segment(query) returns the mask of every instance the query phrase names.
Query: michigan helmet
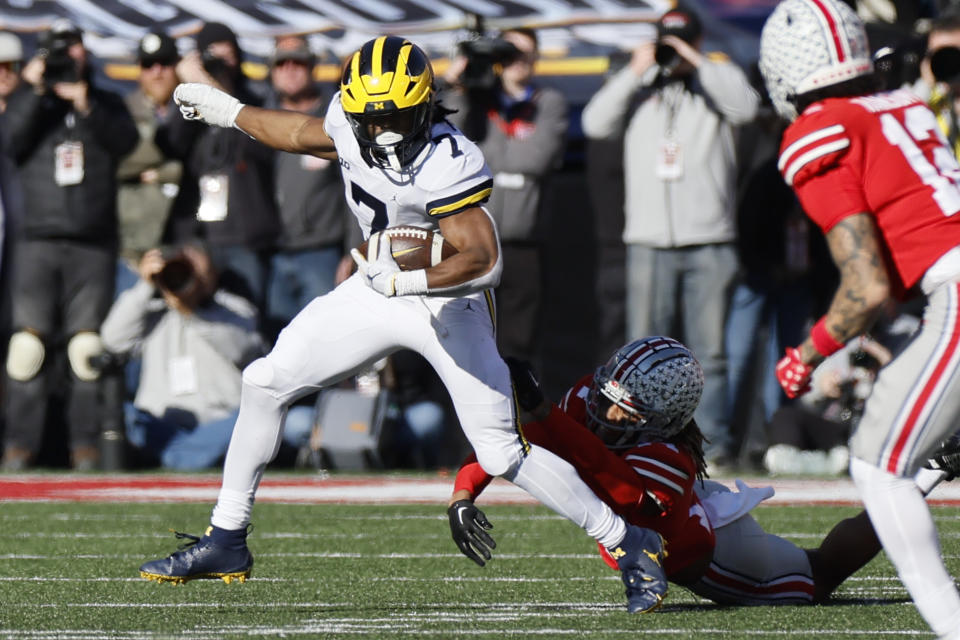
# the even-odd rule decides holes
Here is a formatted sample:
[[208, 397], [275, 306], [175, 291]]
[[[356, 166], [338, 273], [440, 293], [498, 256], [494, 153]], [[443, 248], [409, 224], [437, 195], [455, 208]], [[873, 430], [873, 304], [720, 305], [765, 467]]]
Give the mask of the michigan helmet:
[[[609, 361], [597, 370], [587, 397], [587, 425], [610, 449], [627, 449], [642, 441], [665, 441], [685, 428], [692, 418], [702, 395], [704, 380], [702, 368], [691, 352], [681, 343], [668, 337], [654, 336], [632, 342], [620, 348]], [[619, 413], [623, 418], [611, 419], [610, 413]], [[614, 405], [623, 411], [610, 411]]]
[[434, 75], [430, 61], [421, 49], [404, 38], [393, 36], [383, 36], [369, 41], [353, 54], [344, 67], [340, 85], [340, 100], [346, 116], [367, 160], [375, 165], [400, 171], [415, 159], [428, 140], [434, 96], [433, 83]]
[[798, 114], [794, 100], [796, 96], [872, 73], [873, 66], [864, 25], [853, 10], [840, 0], [782, 0], [768, 18], [762, 30], [760, 44], [759, 67], [774, 107], [781, 116], [792, 121]]

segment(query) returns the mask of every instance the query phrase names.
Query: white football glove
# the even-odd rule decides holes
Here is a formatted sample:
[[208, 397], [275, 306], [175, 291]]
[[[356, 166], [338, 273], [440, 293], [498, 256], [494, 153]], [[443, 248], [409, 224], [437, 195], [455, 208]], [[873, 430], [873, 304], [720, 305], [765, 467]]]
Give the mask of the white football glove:
[[178, 106], [183, 117], [188, 120], [201, 120], [210, 125], [227, 128], [234, 127], [236, 118], [239, 112], [245, 105], [232, 96], [210, 85], [199, 83], [186, 83], [177, 86], [174, 93], [174, 99]]
[[[351, 256], [357, 265], [359, 271], [368, 286], [386, 297], [423, 294], [427, 292], [427, 280], [425, 270], [401, 271], [392, 254], [390, 236], [386, 234], [380, 234], [376, 259], [371, 263], [355, 248], [351, 250]], [[375, 239], [371, 236], [368, 246], [373, 246]]]

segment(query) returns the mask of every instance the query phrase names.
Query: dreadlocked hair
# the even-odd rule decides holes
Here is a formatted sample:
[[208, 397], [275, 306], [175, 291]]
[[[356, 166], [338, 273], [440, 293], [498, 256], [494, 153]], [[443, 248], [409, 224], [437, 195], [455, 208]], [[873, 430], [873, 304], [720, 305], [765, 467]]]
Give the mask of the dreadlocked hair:
[[683, 429], [669, 440], [669, 442], [685, 449], [693, 459], [695, 464], [697, 479], [702, 483], [704, 479], [708, 475], [706, 471], [707, 466], [704, 455], [703, 445], [706, 440], [695, 420], [691, 419]]

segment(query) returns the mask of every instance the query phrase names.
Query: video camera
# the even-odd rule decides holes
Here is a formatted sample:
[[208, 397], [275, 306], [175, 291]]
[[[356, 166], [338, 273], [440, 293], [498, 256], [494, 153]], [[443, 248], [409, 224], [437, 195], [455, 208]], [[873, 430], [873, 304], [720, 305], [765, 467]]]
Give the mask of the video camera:
[[468, 89], [491, 89], [495, 86], [497, 78], [495, 65], [508, 65], [523, 54], [511, 43], [501, 39], [482, 37], [472, 40], [467, 40], [459, 43], [458, 48], [461, 54], [467, 58], [468, 62], [461, 78], [461, 83]]
[[58, 22], [53, 25], [50, 31], [42, 36], [38, 45], [37, 53], [45, 62], [43, 77], [45, 85], [49, 87], [59, 82], [78, 82], [81, 78], [77, 63], [69, 54], [69, 50], [72, 45], [82, 41], [81, 32], [69, 22]]
[[509, 64], [522, 56], [522, 52], [513, 44], [503, 39], [486, 36], [482, 17], [476, 14], [471, 14], [469, 30], [474, 36], [457, 44], [458, 52], [467, 59], [467, 65], [460, 79], [461, 84], [468, 90], [492, 90], [497, 85], [497, 73], [495, 67]]

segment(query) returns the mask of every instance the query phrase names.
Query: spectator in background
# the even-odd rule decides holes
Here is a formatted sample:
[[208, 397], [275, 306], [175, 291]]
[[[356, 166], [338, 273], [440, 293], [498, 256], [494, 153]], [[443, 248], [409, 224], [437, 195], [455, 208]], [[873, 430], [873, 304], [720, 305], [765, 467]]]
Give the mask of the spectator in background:
[[5, 345], [9, 332], [9, 286], [4, 266], [8, 259], [12, 235], [20, 209], [20, 196], [15, 177], [15, 167], [8, 153], [8, 133], [4, 115], [9, 97], [20, 86], [23, 55], [21, 41], [16, 34], [9, 32], [0, 32], [0, 340], [4, 345], [0, 347], [0, 354], [5, 354]]
[[657, 23], [658, 41], [642, 43], [634, 50], [630, 63], [610, 78], [585, 107], [582, 120], [585, 135], [592, 139], [624, 138], [625, 214], [624, 240], [627, 245], [627, 339], [659, 334], [678, 335], [702, 363], [706, 382], [696, 419], [709, 441], [706, 458], [716, 466], [730, 462], [732, 439], [726, 419], [727, 386], [724, 330], [731, 290], [737, 270], [735, 204], [736, 160], [734, 150], [736, 127], [755, 118], [759, 99], [742, 70], [721, 54], [704, 55], [700, 52], [701, 24], [696, 14], [684, 9], [670, 10]]
[[789, 474], [846, 473], [849, 466], [848, 440], [859, 421], [879, 370], [891, 360], [893, 353], [900, 351], [916, 332], [920, 324], [920, 310], [915, 301], [898, 306], [891, 301], [869, 334], [852, 339], [840, 350], [826, 358], [811, 376], [811, 390], [796, 402], [782, 407], [773, 415], [769, 428], [769, 445], [763, 457], [764, 468], [772, 474]]
[[941, 129], [955, 155], [960, 156], [960, 129], [958, 129], [958, 111], [960, 111], [960, 8], [956, 8], [934, 20], [927, 35], [926, 52], [920, 63], [920, 76], [910, 88], [926, 102], [936, 116]]
[[[8, 151], [9, 145], [7, 127], [4, 116], [9, 97], [20, 85], [23, 56], [22, 43], [16, 34], [3, 31], [0, 35], [0, 166], [0, 188], [2, 192], [0, 199], [0, 278], [5, 273], [4, 262], [7, 258], [14, 226], [16, 213], [19, 209], [19, 189], [15, 179], [15, 168], [10, 159]], [[5, 315], [0, 321], [0, 341], [6, 342], [8, 324], [5, 322], [9, 290], [5, 280], [0, 281], [0, 311]], [[0, 353], [5, 353], [5, 347], [0, 349]]]
[[495, 220], [500, 235], [504, 269], [500, 284], [496, 289], [498, 346], [501, 354], [538, 362], [538, 337], [543, 280], [541, 261], [542, 226], [548, 222], [540, 204], [544, 180], [561, 164], [567, 128], [567, 103], [560, 91], [534, 83], [534, 69], [538, 56], [538, 41], [534, 29], [515, 28], [502, 31], [500, 49], [494, 58], [501, 69], [490, 86], [478, 85], [468, 71], [469, 60], [466, 55], [455, 59], [443, 78], [452, 88], [439, 96], [444, 105], [457, 111], [448, 118], [479, 145], [494, 175], [494, 187], [488, 208]]
[[[272, 337], [314, 298], [330, 291], [335, 286], [337, 270], [343, 260], [348, 271], [352, 264], [345, 251], [363, 241], [359, 229], [346, 206], [339, 164], [316, 156], [276, 152], [276, 200], [279, 212], [280, 229], [276, 252], [271, 256], [269, 282], [267, 292], [267, 334]], [[266, 106], [321, 116], [325, 113], [327, 104], [312, 76], [316, 59], [303, 36], [282, 36], [276, 42], [270, 76], [273, 93]]]
[[731, 298], [725, 337], [728, 360], [728, 419], [734, 438], [730, 454], [740, 451], [739, 459], [757, 463], [767, 445], [765, 428], [779, 407], [786, 401], [773, 371], [785, 348], [801, 339], [815, 313], [825, 308], [836, 274], [822, 237], [806, 218], [793, 193], [780, 177], [777, 164], [783, 122], [773, 111], [757, 69], [753, 84], [764, 99], [755, 119], [741, 128], [738, 136], [737, 245], [740, 268]]
[[170, 157], [158, 147], [155, 138], [158, 127], [170, 117], [178, 114], [172, 95], [178, 81], [175, 69], [179, 56], [175, 42], [170, 36], [159, 32], [151, 32], [142, 38], [138, 47], [138, 60], [140, 68], [138, 87], [125, 97], [126, 104], [137, 125], [141, 140], [132, 153], [123, 159], [118, 168], [119, 189], [117, 202], [120, 228], [120, 262], [118, 270], [117, 292], [124, 290], [136, 282], [140, 259], [147, 250], [162, 243], [171, 206], [178, 191], [182, 173], [182, 162]]
[[105, 348], [113, 354], [140, 356], [142, 365], [136, 398], [126, 412], [127, 439], [147, 462], [181, 470], [205, 469], [217, 463], [226, 451], [239, 408], [242, 367], [264, 353], [265, 345], [256, 328], [257, 314], [250, 302], [239, 296], [218, 288], [216, 272], [206, 252], [198, 245], [190, 244], [170, 250], [148, 249], [138, 264], [140, 280], [117, 298], [101, 328]]
[[[18, 36], [9, 32], [0, 32], [0, 361], [5, 361], [11, 328], [11, 284], [10, 275], [11, 251], [17, 227], [22, 217], [22, 194], [20, 189], [15, 166], [9, 154], [9, 143], [7, 127], [4, 114], [9, 96], [21, 83], [22, 53], [22, 45]], [[3, 433], [3, 381], [0, 379], [0, 433]]]
[[20, 84], [21, 80], [20, 76], [23, 59], [22, 43], [16, 34], [4, 31], [0, 33], [0, 115], [5, 111], [10, 96]]
[[439, 377], [426, 360], [418, 353], [405, 349], [391, 354], [387, 359], [382, 378], [390, 393], [386, 419], [390, 445], [389, 452], [390, 458], [384, 460], [388, 465], [404, 468], [435, 469], [443, 463], [445, 439], [448, 434], [447, 423], [455, 419], [449, 406], [449, 397]]
[[[265, 298], [269, 257], [273, 249], [279, 226], [275, 201], [274, 172], [275, 152], [236, 129], [210, 127], [173, 117], [161, 135], [165, 150], [184, 160], [184, 177], [174, 210], [174, 241], [195, 235], [204, 239], [215, 265], [221, 273], [223, 286], [237, 291], [250, 299], [262, 311]], [[211, 22], [205, 24], [196, 37], [196, 50], [186, 54], [177, 66], [177, 74], [182, 82], [201, 82], [231, 93], [247, 104], [260, 105], [263, 101], [251, 92], [241, 69], [243, 55], [235, 33], [223, 23]]]
[[11, 153], [18, 166], [26, 207], [13, 255], [13, 330], [6, 359], [7, 385], [5, 449], [2, 466], [8, 470], [24, 469], [40, 451], [50, 396], [64, 386], [56, 370], [64, 351], [70, 368], [64, 414], [69, 430], [71, 461], [75, 470], [95, 469], [99, 459], [100, 410], [98, 396], [98, 373], [89, 360], [103, 351], [98, 331], [112, 300], [117, 256], [116, 172], [119, 159], [133, 149], [139, 140], [136, 126], [120, 96], [94, 86], [81, 31], [67, 21], [58, 21], [41, 39], [38, 54], [23, 68], [24, 85], [12, 94], [5, 114]]

